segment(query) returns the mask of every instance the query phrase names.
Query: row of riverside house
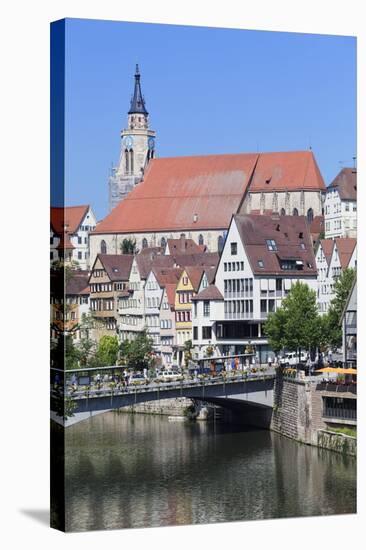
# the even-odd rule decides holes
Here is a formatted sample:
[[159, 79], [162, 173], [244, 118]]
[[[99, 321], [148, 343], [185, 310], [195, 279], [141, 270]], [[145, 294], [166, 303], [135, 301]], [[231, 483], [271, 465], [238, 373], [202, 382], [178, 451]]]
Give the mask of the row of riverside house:
[[[112, 254], [98, 254], [89, 273], [83, 264], [78, 266], [85, 269], [74, 272], [79, 282], [70, 281], [67, 286], [67, 302], [74, 305], [65, 314], [70, 322], [67, 326], [75, 339], [80, 338], [80, 330], [74, 330], [81, 313], [89, 308], [95, 321], [94, 338], [98, 341], [103, 334], [118, 334], [121, 341], [133, 338], [145, 328], [153, 340], [155, 351], [166, 365], [184, 362], [184, 343], [192, 339], [196, 359], [204, 357], [209, 346], [216, 355], [229, 355], [241, 353], [247, 344], [255, 344], [259, 362], [264, 363], [272, 353], [263, 334], [263, 324], [269, 313], [277, 309], [295, 281], [302, 280], [317, 292], [320, 313], [326, 312], [334, 295], [334, 285], [342, 270], [357, 265], [356, 218], [356, 169], [343, 169], [327, 189], [324, 202], [325, 215], [316, 226], [309, 223], [305, 216], [286, 216], [273, 212], [265, 214], [234, 214], [221, 253], [210, 252], [206, 246], [184, 237], [168, 239], [163, 247], [146, 247], [136, 255]], [[89, 207], [65, 209], [65, 220], [54, 222], [51, 229], [63, 224], [71, 234], [84, 243], [77, 235], [85, 228], [85, 217], [91, 214]], [[58, 304], [53, 304], [53, 326], [56, 331], [63, 313]], [[60, 258], [69, 258], [61, 251], [61, 240], [58, 246]]]
[[169, 239], [164, 249], [156, 247], [144, 249], [135, 255], [127, 254], [110, 255], [98, 254], [92, 268], [89, 280], [90, 290], [90, 310], [95, 322], [94, 337], [97, 341], [104, 334], [119, 334], [120, 341], [132, 340], [145, 329], [153, 341], [154, 351], [160, 357], [164, 365], [169, 365], [175, 362], [182, 365], [184, 358], [184, 344], [192, 338], [192, 319], [191, 315], [192, 299], [197, 292], [203, 279], [207, 285], [218, 264], [219, 254], [206, 251], [206, 247], [195, 244], [190, 238]]

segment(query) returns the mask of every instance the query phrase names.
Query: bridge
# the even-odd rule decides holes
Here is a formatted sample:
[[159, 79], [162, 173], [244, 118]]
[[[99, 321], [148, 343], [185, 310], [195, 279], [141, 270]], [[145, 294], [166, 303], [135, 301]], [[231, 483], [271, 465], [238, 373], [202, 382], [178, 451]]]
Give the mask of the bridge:
[[[66, 427], [96, 414], [112, 410], [139, 404], [144, 402], [183, 397], [214, 404], [234, 410], [245, 407], [246, 417], [250, 418], [252, 422], [264, 425], [269, 422], [273, 405], [274, 373], [249, 373], [239, 372], [227, 377], [215, 376], [207, 378], [190, 380], [186, 379], [178, 382], [157, 383], [153, 382], [145, 385], [121, 387], [105, 384], [98, 387], [83, 386], [73, 389], [67, 388], [62, 395], [53, 387], [51, 394], [51, 403], [61, 399], [65, 398], [66, 408], [70, 410], [70, 415], [63, 423], [62, 418], [53, 414], [52, 418]], [[58, 408], [51, 406], [51, 410]]]

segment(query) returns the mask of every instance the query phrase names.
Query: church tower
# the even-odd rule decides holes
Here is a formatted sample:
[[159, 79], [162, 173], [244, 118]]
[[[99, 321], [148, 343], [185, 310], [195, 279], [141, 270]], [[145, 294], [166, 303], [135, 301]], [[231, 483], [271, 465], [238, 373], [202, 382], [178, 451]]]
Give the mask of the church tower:
[[134, 90], [128, 115], [128, 128], [121, 131], [121, 147], [119, 163], [118, 167], [112, 168], [112, 172], [109, 178], [109, 207], [111, 211], [142, 179], [144, 172], [148, 163], [155, 155], [155, 132], [149, 129], [149, 120], [144, 98], [141, 91], [141, 86], [139, 68], [136, 64]]

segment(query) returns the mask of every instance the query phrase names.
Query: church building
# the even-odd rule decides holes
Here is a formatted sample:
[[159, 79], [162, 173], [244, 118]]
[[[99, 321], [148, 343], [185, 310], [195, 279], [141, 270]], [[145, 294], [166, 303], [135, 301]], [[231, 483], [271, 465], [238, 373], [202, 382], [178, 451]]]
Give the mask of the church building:
[[141, 180], [149, 160], [155, 157], [155, 132], [149, 129], [149, 120], [144, 98], [141, 91], [140, 75], [138, 65], [136, 66], [134, 92], [131, 101], [130, 109], [128, 112], [128, 128], [121, 131], [121, 147], [119, 163], [118, 167], [113, 168], [109, 180], [109, 207], [111, 211]]
[[134, 238], [138, 250], [149, 247], [165, 247], [168, 239], [187, 238], [213, 252], [221, 252], [233, 214], [253, 214], [285, 216], [304, 216], [310, 224], [323, 216], [323, 204], [326, 187], [312, 150], [298, 151], [227, 154], [181, 157], [155, 158], [155, 132], [149, 129], [148, 114], [142, 94], [138, 67], [136, 67], [135, 86], [128, 117], [128, 129], [122, 131], [122, 143], [119, 166], [114, 171], [110, 179], [110, 200], [111, 212], [98, 223], [90, 238], [90, 253], [92, 262], [98, 253], [120, 254], [123, 239]]

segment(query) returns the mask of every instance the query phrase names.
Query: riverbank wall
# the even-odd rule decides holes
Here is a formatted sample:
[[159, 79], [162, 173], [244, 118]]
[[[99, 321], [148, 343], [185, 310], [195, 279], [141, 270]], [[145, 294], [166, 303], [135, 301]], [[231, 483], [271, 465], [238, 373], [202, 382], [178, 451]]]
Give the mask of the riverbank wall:
[[340, 393], [321, 391], [317, 382], [305, 379], [294, 379], [285, 377], [281, 373], [277, 373], [274, 389], [274, 401], [270, 429], [280, 434], [300, 442], [355, 456], [357, 447], [357, 438], [332, 431], [333, 424], [331, 419], [324, 419], [323, 414], [323, 396], [330, 396], [344, 397]]
[[165, 399], [153, 401], [142, 403], [128, 407], [119, 408], [119, 412], [123, 412], [145, 414], [163, 415], [172, 416], [183, 416], [186, 408], [192, 405], [193, 401], [190, 399], [182, 397], [182, 398], [169, 399]]

